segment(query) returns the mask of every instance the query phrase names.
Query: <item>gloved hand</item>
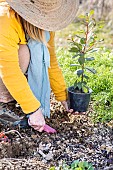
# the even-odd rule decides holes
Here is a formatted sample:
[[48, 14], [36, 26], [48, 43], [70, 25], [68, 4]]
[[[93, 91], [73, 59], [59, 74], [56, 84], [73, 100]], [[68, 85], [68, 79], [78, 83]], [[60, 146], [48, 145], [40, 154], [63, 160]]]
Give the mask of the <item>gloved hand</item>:
[[[19, 126], [21, 128], [27, 128], [31, 126], [29, 125], [28, 120], [30, 115], [26, 115], [22, 120], [16, 121], [12, 124], [15, 126]], [[56, 133], [56, 130], [49, 126], [50, 125], [45, 124], [43, 128], [43, 132], [44, 131], [48, 133]]]
[[44, 128], [43, 130], [48, 133], [56, 133], [57, 131], [48, 125], [46, 124], [45, 123]]

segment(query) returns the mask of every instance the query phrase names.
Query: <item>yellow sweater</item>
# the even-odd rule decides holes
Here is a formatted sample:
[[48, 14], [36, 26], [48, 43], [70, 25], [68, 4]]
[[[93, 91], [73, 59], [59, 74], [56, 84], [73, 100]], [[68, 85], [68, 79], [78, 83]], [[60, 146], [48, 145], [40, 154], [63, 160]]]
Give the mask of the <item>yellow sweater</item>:
[[[21, 23], [15, 18], [15, 14], [8, 15], [5, 11], [6, 10], [7, 12], [7, 7], [4, 6], [4, 2], [0, 2], [0, 76], [2, 79], [5, 85], [11, 94], [17, 102], [18, 102], [25, 113], [29, 113], [34, 111], [38, 108], [40, 107], [40, 103], [35, 97], [30, 89], [30, 88], [26, 79], [19, 66], [19, 62], [18, 55], [19, 44], [26, 44], [26, 41], [23, 29], [22, 30]], [[51, 67], [49, 69], [49, 75], [51, 87], [55, 95], [57, 100], [61, 101], [66, 100], [67, 96], [66, 91], [66, 87], [65, 82], [60, 69], [56, 58], [55, 51], [54, 39], [55, 33], [51, 31], [50, 36], [49, 46], [50, 58], [50, 63]]]

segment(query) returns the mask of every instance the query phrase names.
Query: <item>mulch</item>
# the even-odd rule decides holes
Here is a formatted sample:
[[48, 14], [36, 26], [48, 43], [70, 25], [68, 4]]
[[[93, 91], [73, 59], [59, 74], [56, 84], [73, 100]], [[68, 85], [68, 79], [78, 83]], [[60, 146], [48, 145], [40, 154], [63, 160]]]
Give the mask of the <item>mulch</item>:
[[[44, 132], [40, 133], [30, 128], [26, 129], [20, 129], [17, 126], [16, 129], [21, 135], [17, 133], [10, 133], [7, 135], [9, 140], [0, 142], [0, 170], [36, 170], [47, 170], [54, 165], [58, 166], [60, 163], [61, 165], [64, 160], [67, 164], [71, 164], [74, 160], [78, 160], [91, 162], [96, 170], [113, 170], [113, 131], [112, 126], [108, 126], [107, 124], [98, 123], [94, 124], [91, 120], [90, 115], [93, 111], [90, 105], [89, 111], [84, 114], [70, 114], [65, 111], [61, 105], [60, 102], [56, 102], [52, 96], [51, 103], [51, 119], [46, 119], [47, 124], [51, 126], [57, 130], [57, 134], [48, 134]], [[9, 104], [9, 108], [16, 112], [17, 114], [21, 115], [23, 114], [19, 106], [13, 104]], [[15, 128], [8, 124], [4, 126], [4, 124], [0, 123], [0, 131], [5, 131], [12, 130]]]

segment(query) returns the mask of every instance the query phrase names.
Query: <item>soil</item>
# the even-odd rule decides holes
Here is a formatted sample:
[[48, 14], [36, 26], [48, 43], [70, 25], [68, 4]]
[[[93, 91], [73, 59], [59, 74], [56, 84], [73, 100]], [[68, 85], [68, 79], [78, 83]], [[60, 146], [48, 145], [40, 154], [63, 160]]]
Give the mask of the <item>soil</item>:
[[[7, 134], [9, 140], [0, 142], [0, 170], [48, 170], [50, 166], [61, 164], [64, 160], [67, 164], [71, 164], [73, 161], [78, 159], [83, 161], [85, 160], [92, 163], [96, 170], [103, 170], [107, 168], [113, 170], [113, 133], [112, 126], [108, 126], [107, 124], [102, 124], [100, 123], [96, 124], [92, 123], [91, 118], [90, 120], [90, 115], [93, 111], [91, 105], [88, 112], [84, 113], [78, 113], [70, 114], [65, 111], [61, 105], [60, 102], [56, 102], [52, 96], [51, 103], [51, 119], [46, 120], [47, 124], [51, 126], [57, 130], [57, 134], [48, 134], [44, 132], [40, 133], [30, 128], [26, 129], [19, 129], [19, 127], [16, 127], [20, 135], [16, 132]], [[19, 115], [23, 114], [19, 106], [15, 105], [15, 104], [7, 106], [12, 110], [13, 110]], [[6, 125], [0, 123], [0, 131], [9, 131], [15, 128], [8, 124]]]
[[[70, 92], [79, 93], [85, 93], [82, 89], [80, 90], [77, 88], [71, 87]], [[90, 90], [86, 93], [92, 93], [92, 89], [88, 89]]]
[[78, 93], [85, 93], [81, 90], [80, 90], [77, 88], [72, 87], [70, 90], [71, 92]]

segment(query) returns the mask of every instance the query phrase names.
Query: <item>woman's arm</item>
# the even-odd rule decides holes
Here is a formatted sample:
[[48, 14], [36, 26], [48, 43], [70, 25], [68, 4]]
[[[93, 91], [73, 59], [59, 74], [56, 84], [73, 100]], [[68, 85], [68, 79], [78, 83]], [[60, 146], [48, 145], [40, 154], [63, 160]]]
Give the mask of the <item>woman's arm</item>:
[[67, 100], [67, 93], [66, 86], [63, 76], [62, 72], [58, 64], [58, 62], [56, 56], [55, 49], [55, 45], [54, 40], [55, 34], [54, 32], [50, 32], [50, 39], [48, 43], [49, 45], [48, 50], [49, 48], [50, 56], [50, 65], [49, 72], [50, 84], [53, 91], [57, 100], [59, 101], [63, 101]]
[[73, 109], [69, 109], [68, 107], [67, 100], [68, 95], [67, 97], [67, 90], [65, 82], [63, 76], [62, 72], [58, 64], [58, 62], [56, 56], [55, 49], [55, 45], [54, 40], [55, 34], [54, 32], [50, 32], [50, 40], [48, 44], [49, 44], [49, 47], [48, 47], [50, 54], [50, 64], [51, 68], [50, 66], [49, 71], [50, 84], [53, 91], [57, 100], [60, 101], [61, 101], [62, 104], [66, 110], [68, 112], [72, 113], [73, 111]]

